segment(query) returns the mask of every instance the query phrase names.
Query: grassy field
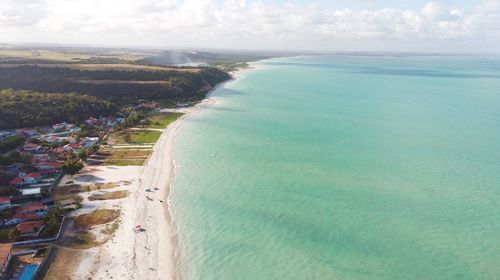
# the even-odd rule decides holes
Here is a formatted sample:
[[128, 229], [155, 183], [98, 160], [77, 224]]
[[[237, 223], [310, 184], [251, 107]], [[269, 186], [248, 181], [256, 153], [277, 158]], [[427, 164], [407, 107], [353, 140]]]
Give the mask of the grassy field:
[[[158, 131], [144, 130], [133, 130], [135, 131], [120, 132], [113, 135], [114, 140], [116, 141], [115, 144], [152, 144], [156, 142], [160, 137], [162, 132]], [[124, 135], [128, 133], [130, 136], [130, 138], [128, 142], [126, 140]]]
[[117, 219], [120, 215], [120, 211], [111, 209], [99, 209], [87, 214], [83, 214], [75, 218], [74, 223], [77, 227], [84, 228], [90, 228], [94, 226], [108, 223]]
[[179, 118], [184, 114], [182, 113], [158, 113], [148, 117], [147, 119], [150, 120], [151, 124], [146, 127], [149, 128], [154, 128], [163, 129], [167, 127], [170, 124]]
[[[173, 122], [183, 115], [183, 113], [157, 113], [147, 117], [150, 122], [150, 124], [145, 127], [135, 129], [137, 130], [120, 131], [112, 134], [108, 140], [109, 146], [103, 146], [96, 155], [100, 160], [96, 165], [123, 166], [141, 166], [151, 154], [154, 143], [160, 138], [162, 132], [154, 129], [164, 129]], [[127, 138], [126, 134], [128, 134], [128, 142]]]

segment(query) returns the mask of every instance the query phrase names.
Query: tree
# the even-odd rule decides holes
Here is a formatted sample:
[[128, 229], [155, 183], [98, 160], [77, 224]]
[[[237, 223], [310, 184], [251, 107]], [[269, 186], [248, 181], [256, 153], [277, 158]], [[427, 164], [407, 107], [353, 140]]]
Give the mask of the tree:
[[88, 153], [87, 154], [87, 149], [81, 149], [77, 154], [78, 159], [83, 160], [87, 159]]
[[11, 241], [14, 242], [18, 241], [21, 235], [21, 233], [20, 229], [16, 227], [15, 229], [14, 227], [14, 229], [10, 231], [8, 236]]
[[45, 237], [53, 236], [54, 235], [59, 231], [60, 225], [64, 211], [64, 209], [59, 206], [55, 206], [57, 207], [53, 207], [43, 219], [44, 221], [45, 227], [42, 235]]
[[24, 143], [26, 139], [23, 137], [18, 135], [14, 135], [7, 138], [2, 141], [0, 141], [0, 153], [4, 153], [17, 147]]
[[78, 159], [74, 158], [68, 158], [61, 166], [61, 168], [64, 173], [69, 175], [72, 176], [76, 174], [84, 167], [83, 165]]

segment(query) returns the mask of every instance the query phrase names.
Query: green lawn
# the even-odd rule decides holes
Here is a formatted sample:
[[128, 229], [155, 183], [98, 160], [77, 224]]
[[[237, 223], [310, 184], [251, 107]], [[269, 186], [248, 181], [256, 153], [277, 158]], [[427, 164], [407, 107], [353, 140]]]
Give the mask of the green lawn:
[[[116, 139], [116, 144], [152, 144], [156, 142], [160, 137], [161, 135], [161, 131], [147, 130], [137, 130], [133, 131], [121, 132], [115, 134], [113, 137]], [[130, 138], [128, 142], [126, 141], [125, 140], [125, 134], [129, 134]]]
[[161, 132], [157, 131], [152, 131], [142, 130], [140, 131], [135, 131], [131, 132], [131, 139], [130, 143], [142, 144], [149, 143], [154, 143], [160, 138], [161, 134]]
[[151, 122], [152, 123], [146, 127], [149, 128], [157, 128], [161, 129], [166, 128], [169, 124], [173, 122], [183, 115], [183, 113], [159, 113], [148, 117], [148, 118]]

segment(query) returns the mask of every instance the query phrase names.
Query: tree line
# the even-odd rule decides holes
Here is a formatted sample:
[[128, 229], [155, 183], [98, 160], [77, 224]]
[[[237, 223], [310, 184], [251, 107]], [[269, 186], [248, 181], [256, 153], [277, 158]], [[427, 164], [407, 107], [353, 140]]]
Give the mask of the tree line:
[[202, 100], [207, 92], [206, 85], [214, 86], [219, 83], [231, 79], [230, 75], [215, 68], [202, 68], [197, 71], [178, 71], [174, 70], [154, 71], [138, 70], [134, 71], [120, 70], [82, 70], [63, 67], [45, 67], [34, 65], [23, 65], [10, 67], [0, 67], [0, 88], [12, 88], [18, 90], [30, 90], [40, 92], [54, 92], [67, 93], [74, 92], [94, 96], [111, 101], [119, 105], [134, 104], [139, 100], [160, 101], [173, 104], [180, 102]]
[[118, 110], [117, 106], [107, 101], [102, 100], [93, 96], [71, 93], [43, 93], [31, 91], [21, 91], [9, 89], [5, 90], [0, 90], [0, 129], [7, 129], [48, 125], [64, 121], [78, 123], [90, 117], [115, 115]]

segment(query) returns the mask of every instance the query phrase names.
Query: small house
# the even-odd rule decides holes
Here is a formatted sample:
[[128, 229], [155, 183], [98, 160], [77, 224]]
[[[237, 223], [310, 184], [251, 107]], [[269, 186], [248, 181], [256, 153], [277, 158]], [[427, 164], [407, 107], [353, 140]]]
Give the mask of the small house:
[[35, 214], [41, 217], [45, 216], [48, 210], [48, 207], [42, 203], [38, 202], [35, 202], [30, 204], [24, 205], [20, 207], [15, 210], [16, 214]]
[[11, 202], [11, 198], [9, 197], [0, 197], [0, 211], [2, 211], [8, 209], [12, 207]]
[[51, 162], [45, 161], [47, 162], [42, 162], [34, 164], [34, 167], [38, 170], [42, 171], [55, 170], [59, 170], [61, 169], [61, 165], [57, 162]]
[[16, 228], [20, 231], [20, 235], [23, 237], [38, 237], [41, 232], [44, 228], [44, 226], [45, 226], [43, 221], [30, 221], [26, 222], [22, 222], [18, 224], [17, 224]]
[[39, 220], [40, 218], [38, 215], [34, 214], [26, 214], [18, 213], [9, 218], [5, 219], [3, 224], [7, 226], [10, 225], [15, 225], [22, 222], [28, 221]]
[[22, 148], [23, 151], [31, 153], [38, 153], [43, 152], [43, 147], [37, 144], [31, 143], [24, 145]]

